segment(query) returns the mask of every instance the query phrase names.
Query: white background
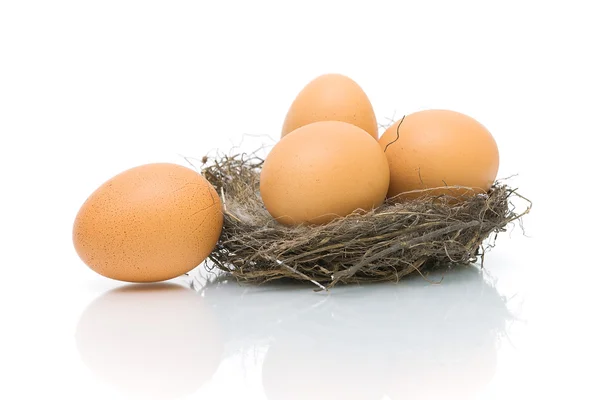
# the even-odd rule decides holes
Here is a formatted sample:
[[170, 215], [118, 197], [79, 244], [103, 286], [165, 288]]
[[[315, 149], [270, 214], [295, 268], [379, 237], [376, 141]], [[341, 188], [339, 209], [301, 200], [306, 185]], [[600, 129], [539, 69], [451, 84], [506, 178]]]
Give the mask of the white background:
[[[598, 314], [597, 200], [600, 72], [598, 15], [593, 1], [297, 1], [48, 1], [6, 0], [0, 1], [0, 377], [0, 398], [94, 398], [161, 397], [276, 399], [312, 394], [313, 398], [354, 398], [377, 399], [428, 398], [440, 387], [447, 398], [467, 398], [466, 391], [481, 399], [543, 398], [550, 395], [597, 398]], [[450, 274], [436, 290], [419, 280], [398, 286], [346, 287], [329, 294], [314, 294], [309, 287], [241, 288], [234, 284], [210, 286], [203, 291], [108, 292], [123, 285], [95, 274], [77, 258], [70, 238], [75, 213], [89, 194], [112, 175], [142, 163], [164, 161], [185, 164], [183, 157], [200, 157], [217, 148], [226, 152], [238, 144], [249, 151], [278, 137], [285, 113], [296, 94], [310, 80], [325, 72], [344, 73], [358, 82], [370, 97], [380, 122], [424, 108], [450, 108], [471, 115], [488, 127], [497, 140], [501, 156], [499, 178], [519, 174], [510, 182], [535, 203], [531, 214], [524, 219], [526, 237], [518, 227], [499, 236], [496, 248], [487, 255], [484, 275]], [[489, 332], [483, 316], [500, 316], [493, 296], [504, 296], [514, 317], [491, 347], [481, 335], [463, 339], [470, 332]], [[491, 283], [497, 292], [481, 291]]]

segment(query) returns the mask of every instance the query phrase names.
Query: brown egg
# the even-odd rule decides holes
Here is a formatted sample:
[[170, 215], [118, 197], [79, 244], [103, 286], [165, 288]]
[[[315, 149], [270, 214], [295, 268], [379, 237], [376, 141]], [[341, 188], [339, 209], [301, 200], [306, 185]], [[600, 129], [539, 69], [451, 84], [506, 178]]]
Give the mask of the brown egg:
[[326, 74], [318, 77], [307, 84], [297, 96], [288, 111], [282, 130], [282, 137], [302, 126], [319, 121], [343, 121], [360, 127], [376, 139], [378, 138], [378, 126], [371, 102], [360, 86], [352, 79], [340, 74]]
[[[481, 124], [469, 116], [451, 110], [426, 110], [413, 113], [389, 127], [379, 140], [381, 147], [385, 152], [390, 166], [390, 181], [388, 197], [392, 197], [403, 193], [398, 199], [415, 198], [424, 192], [405, 193], [424, 189], [441, 188], [426, 192], [434, 194], [448, 194], [456, 196], [485, 192], [490, 189], [495, 180], [499, 166], [499, 155], [497, 145], [491, 133]], [[474, 190], [442, 188], [450, 186], [459, 186], [471, 188]]]
[[152, 282], [170, 279], [188, 272], [200, 264], [212, 251], [220, 235], [223, 223], [222, 204], [215, 190], [205, 178], [191, 169], [174, 164], [157, 163], [139, 166], [120, 173], [99, 187], [85, 202], [77, 214], [73, 229], [73, 242], [78, 255], [94, 271], [109, 278], [131, 282]]
[[368, 210], [381, 205], [387, 193], [389, 181], [389, 167], [384, 154], [377, 142], [362, 129], [348, 123], [337, 121], [322, 121], [303, 126], [282, 138], [273, 148], [266, 158], [261, 174], [260, 192], [265, 205], [270, 214], [280, 222], [289, 225], [307, 223], [318, 224], [328, 222], [339, 216], [345, 216], [359, 209]]

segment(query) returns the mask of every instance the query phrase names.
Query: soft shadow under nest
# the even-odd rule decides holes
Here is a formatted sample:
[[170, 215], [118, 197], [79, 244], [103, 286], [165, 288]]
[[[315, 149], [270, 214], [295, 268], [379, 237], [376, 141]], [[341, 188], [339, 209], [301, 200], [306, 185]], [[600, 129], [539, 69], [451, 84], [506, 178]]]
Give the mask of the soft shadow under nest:
[[[483, 255], [486, 248], [483, 243], [486, 238], [505, 230], [507, 225], [529, 212], [532, 203], [504, 184], [496, 183], [487, 194], [475, 195], [454, 203], [446, 196], [431, 196], [426, 190], [419, 199], [397, 203], [387, 202], [373, 211], [353, 214], [319, 226], [285, 226], [274, 220], [264, 207], [259, 192], [259, 178], [263, 160], [255, 155], [205, 157], [202, 173], [221, 195], [224, 206], [224, 224], [221, 236], [209, 258], [219, 269], [231, 274], [238, 280], [256, 283], [285, 278], [310, 281], [322, 289], [330, 288], [339, 283], [396, 281], [411, 273], [423, 274], [429, 269], [471, 263]], [[517, 213], [511, 201], [515, 196], [529, 203], [523, 212]]]

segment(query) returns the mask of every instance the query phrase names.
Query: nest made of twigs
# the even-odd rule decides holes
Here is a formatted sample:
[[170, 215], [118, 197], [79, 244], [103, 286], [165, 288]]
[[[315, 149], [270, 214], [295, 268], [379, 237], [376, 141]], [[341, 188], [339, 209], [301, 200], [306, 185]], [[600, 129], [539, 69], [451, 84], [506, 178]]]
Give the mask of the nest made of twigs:
[[[482, 244], [489, 237], [505, 230], [508, 224], [519, 219], [531, 209], [531, 202], [506, 185], [497, 181], [487, 193], [468, 196], [457, 200], [445, 195], [430, 195], [431, 191], [424, 191], [418, 199], [399, 202], [389, 200], [375, 210], [354, 213], [323, 225], [286, 226], [277, 222], [264, 207], [259, 190], [259, 180], [263, 159], [255, 155], [241, 154], [219, 156], [212, 158], [204, 157], [202, 173], [221, 195], [224, 207], [224, 224], [222, 233], [216, 247], [209, 257], [217, 268], [230, 274], [240, 281], [259, 283], [277, 279], [290, 278], [312, 282], [321, 290], [330, 288], [339, 283], [396, 281], [411, 273], [423, 274], [429, 269], [473, 263], [484, 254], [487, 247]], [[525, 210], [517, 214], [511, 200], [517, 197], [529, 202]]]

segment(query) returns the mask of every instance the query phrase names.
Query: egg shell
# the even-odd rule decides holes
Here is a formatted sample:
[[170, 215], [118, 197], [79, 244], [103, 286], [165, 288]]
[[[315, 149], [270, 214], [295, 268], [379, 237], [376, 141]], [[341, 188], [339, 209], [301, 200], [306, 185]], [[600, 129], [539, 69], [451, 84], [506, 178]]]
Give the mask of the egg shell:
[[73, 244], [80, 258], [95, 272], [112, 279], [130, 282], [153, 282], [167, 280], [188, 272], [200, 264], [213, 250], [220, 235], [223, 223], [222, 204], [215, 190], [205, 178], [189, 168], [169, 163], [156, 163], [139, 166], [120, 173], [100, 186], [84, 203], [76, 216], [73, 228]]
[[376, 139], [378, 138], [378, 126], [372, 104], [364, 91], [355, 81], [348, 77], [340, 74], [325, 74], [316, 78], [307, 84], [297, 96], [290, 107], [285, 119], [282, 130], [282, 137], [302, 126], [319, 121], [340, 121], [349, 123], [360, 127]]
[[[390, 168], [390, 182], [388, 197], [398, 196], [397, 199], [411, 199], [423, 194], [415, 192], [411, 193], [405, 192], [436, 188], [427, 192], [435, 195], [442, 194], [449, 194], [453, 196], [462, 196], [488, 191], [494, 182], [499, 168], [499, 154], [497, 145], [493, 137], [486, 127], [471, 117], [455, 111], [434, 109], [419, 111], [409, 115], [388, 128], [379, 140], [381, 147], [385, 152]], [[467, 187], [474, 190], [465, 190], [448, 188], [442, 189], [446, 186], [458, 186]]]
[[345, 216], [357, 210], [369, 210], [382, 204], [385, 199], [389, 183], [389, 168], [385, 155], [377, 142], [365, 131], [351, 124], [338, 121], [322, 121], [303, 126], [282, 138], [272, 149], [266, 158], [260, 175], [260, 192], [264, 203], [270, 214], [280, 222], [287, 225], [326, 223], [339, 216]]

